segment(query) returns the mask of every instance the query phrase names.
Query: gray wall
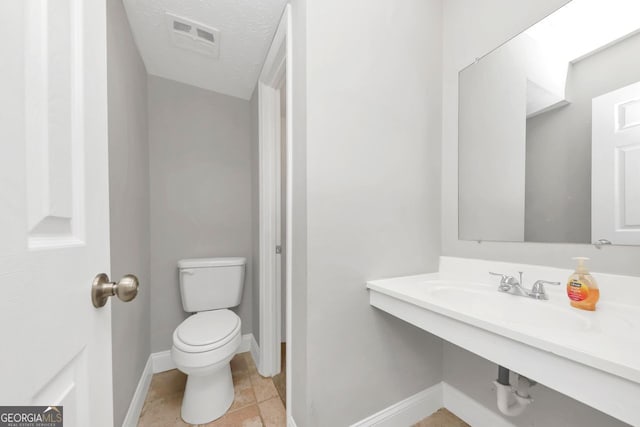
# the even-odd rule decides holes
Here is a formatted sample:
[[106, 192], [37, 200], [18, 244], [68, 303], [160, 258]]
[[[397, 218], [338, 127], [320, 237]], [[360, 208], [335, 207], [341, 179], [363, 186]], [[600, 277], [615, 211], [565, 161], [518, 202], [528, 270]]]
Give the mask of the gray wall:
[[[441, 340], [371, 307], [365, 280], [438, 270], [440, 216], [439, 212], [441, 96], [441, 1], [416, 0], [398, 2], [329, 0], [307, 3], [306, 18], [297, 14], [306, 6], [298, 4], [294, 10], [294, 55], [304, 66], [294, 62], [293, 90], [294, 132], [294, 211], [293, 356], [298, 362], [294, 365], [293, 412], [298, 426], [342, 426], [358, 421], [441, 380], [442, 349]], [[306, 331], [300, 331], [299, 316], [306, 316]], [[306, 225], [297, 217], [307, 211]], [[300, 367], [306, 385], [299, 382]]]
[[[580, 255], [591, 257], [592, 270], [611, 273], [640, 275], [640, 247], [609, 247], [598, 250], [589, 245], [487, 242], [479, 243], [458, 240], [457, 219], [458, 215], [457, 196], [458, 173], [457, 162], [457, 125], [458, 71], [489, 51], [542, 18], [567, 1], [565, 0], [531, 0], [515, 2], [508, 0], [447, 0], [444, 5], [443, 108], [443, 129], [442, 162], [443, 166], [442, 199], [442, 255], [547, 265], [566, 268], [571, 266], [570, 257]], [[495, 367], [491, 364], [480, 361], [466, 361], [462, 363], [474, 363], [478, 371], [466, 381], [455, 384], [464, 392], [481, 401], [495, 400], [495, 393], [485, 379], [495, 377]], [[602, 420], [601, 415], [594, 410], [587, 408], [567, 398], [564, 411], [587, 411], [593, 420]], [[561, 394], [541, 389], [537, 392], [537, 399], [566, 399]], [[533, 419], [544, 420], [544, 406], [530, 408]], [[445, 370], [445, 381], [455, 381], [449, 370]], [[607, 422], [598, 425], [618, 425], [619, 423], [607, 418]], [[454, 355], [445, 351], [445, 357], [453, 360]], [[463, 367], [456, 363], [453, 369]], [[545, 425], [545, 421], [540, 421], [538, 425]]]
[[[640, 35], [635, 35], [578, 62], [570, 67], [567, 83], [568, 106], [539, 115], [527, 120], [526, 194], [525, 237], [526, 241], [591, 243], [591, 169], [592, 99], [609, 92], [636, 82], [640, 79]], [[595, 241], [602, 237], [594, 236]]]
[[460, 214], [459, 223], [460, 235], [469, 240], [491, 240], [524, 241], [525, 195], [525, 164], [526, 110], [526, 62], [523, 57], [528, 53], [526, 40], [520, 39], [506, 45], [460, 73], [460, 121], [465, 124], [459, 128], [460, 146], [465, 148], [460, 151], [459, 168], [465, 171], [460, 180]]
[[171, 347], [173, 331], [188, 314], [183, 311], [179, 291], [177, 261], [182, 258], [230, 256], [245, 256], [248, 262], [242, 303], [236, 310], [242, 320], [242, 334], [252, 332], [252, 254], [251, 197], [250, 102], [153, 76], [149, 76], [148, 84], [150, 182], [151, 272], [152, 291], [151, 298], [151, 352], [167, 350]]
[[298, 0], [291, 3], [292, 26], [292, 66], [295, 72], [290, 75], [292, 88], [292, 128], [293, 132], [292, 151], [292, 187], [291, 191], [292, 205], [292, 247], [290, 248], [292, 257], [291, 309], [292, 319], [290, 340], [287, 344], [287, 351], [291, 358], [291, 372], [287, 373], [291, 380], [291, 389], [286, 391], [291, 403], [291, 413], [298, 427], [306, 427], [311, 425], [310, 418], [311, 409], [309, 395], [308, 372], [308, 354], [307, 315], [308, 311], [307, 244], [307, 71], [307, 0]]
[[120, 426], [125, 416], [150, 352], [149, 336], [150, 332], [149, 215], [149, 172], [147, 118], [147, 73], [133, 40], [121, 0], [107, 0], [108, 99], [110, 215], [111, 265], [111, 279], [117, 280], [126, 273], [136, 274], [140, 281], [140, 290], [136, 299], [126, 304], [112, 299], [112, 327], [114, 423]]

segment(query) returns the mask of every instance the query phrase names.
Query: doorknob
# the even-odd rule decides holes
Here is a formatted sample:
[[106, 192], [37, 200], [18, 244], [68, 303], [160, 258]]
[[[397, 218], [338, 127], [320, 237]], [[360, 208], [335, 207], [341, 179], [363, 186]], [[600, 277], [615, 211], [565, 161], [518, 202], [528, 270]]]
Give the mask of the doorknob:
[[108, 275], [104, 273], [100, 273], [94, 278], [91, 291], [91, 297], [94, 307], [99, 308], [105, 305], [109, 297], [110, 297], [116, 294], [121, 301], [126, 302], [133, 300], [136, 296], [138, 292], [139, 282], [136, 276], [131, 274], [124, 275], [118, 282], [110, 282]]

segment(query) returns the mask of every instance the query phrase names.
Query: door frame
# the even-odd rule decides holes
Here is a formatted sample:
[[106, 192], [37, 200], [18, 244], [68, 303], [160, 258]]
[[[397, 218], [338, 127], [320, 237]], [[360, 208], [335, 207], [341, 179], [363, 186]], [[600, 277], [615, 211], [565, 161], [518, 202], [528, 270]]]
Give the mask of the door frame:
[[[285, 173], [286, 187], [286, 228], [285, 233], [286, 247], [291, 249], [292, 231], [291, 227], [292, 207], [291, 187], [292, 181], [292, 92], [291, 30], [290, 5], [286, 4], [285, 8], [266, 58], [258, 81], [259, 153], [259, 318], [260, 335], [258, 369], [261, 375], [268, 377], [279, 374], [281, 366], [281, 284], [279, 280], [279, 270], [280, 258], [276, 253], [276, 246], [280, 244], [280, 199], [281, 173]], [[292, 275], [291, 250], [286, 250], [286, 257], [286, 333], [287, 350], [286, 355], [286, 369], [291, 373], [291, 279]], [[281, 129], [280, 90], [284, 80], [286, 85], [286, 170], [280, 171], [281, 141]], [[287, 391], [287, 414], [291, 412], [291, 393]], [[287, 375], [287, 390], [291, 389], [291, 375]]]

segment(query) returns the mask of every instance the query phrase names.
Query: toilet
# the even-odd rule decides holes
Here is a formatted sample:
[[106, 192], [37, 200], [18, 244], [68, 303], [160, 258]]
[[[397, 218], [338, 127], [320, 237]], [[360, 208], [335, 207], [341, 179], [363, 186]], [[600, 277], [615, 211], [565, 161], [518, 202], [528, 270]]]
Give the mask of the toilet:
[[234, 393], [230, 362], [241, 344], [241, 319], [229, 309], [240, 304], [244, 282], [246, 258], [217, 258], [183, 259], [178, 262], [180, 288], [182, 303], [184, 310], [193, 314], [183, 321], [174, 331], [171, 356], [178, 369], [188, 375], [181, 411], [181, 415], [184, 421], [190, 424], [202, 424], [210, 422], [224, 415], [233, 402]]

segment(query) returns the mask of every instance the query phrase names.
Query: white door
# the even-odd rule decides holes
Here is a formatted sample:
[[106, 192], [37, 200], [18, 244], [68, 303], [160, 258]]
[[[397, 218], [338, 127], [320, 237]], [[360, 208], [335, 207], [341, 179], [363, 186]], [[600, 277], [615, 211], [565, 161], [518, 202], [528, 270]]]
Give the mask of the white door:
[[105, 0], [8, 0], [0, 2], [0, 288], [0, 405], [63, 405], [64, 427], [113, 426], [112, 405], [110, 303], [99, 309], [93, 307], [89, 290], [95, 274], [109, 271], [106, 64], [106, 23]]
[[592, 136], [592, 241], [606, 239], [615, 244], [632, 245], [640, 245], [640, 82], [639, 82], [593, 99], [592, 118], [593, 125]]

